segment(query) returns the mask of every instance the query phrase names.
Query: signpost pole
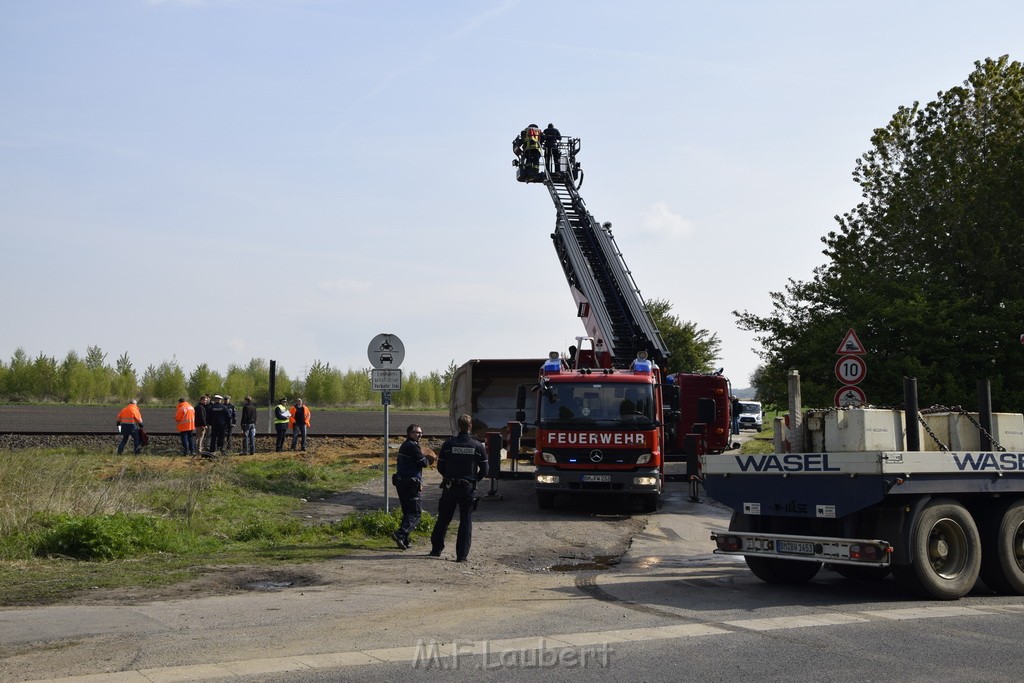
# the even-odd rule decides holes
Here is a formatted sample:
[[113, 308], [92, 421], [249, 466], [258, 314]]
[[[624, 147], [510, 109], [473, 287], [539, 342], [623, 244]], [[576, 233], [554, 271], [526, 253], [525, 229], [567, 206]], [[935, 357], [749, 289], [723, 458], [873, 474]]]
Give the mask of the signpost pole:
[[388, 492], [389, 474], [389, 414], [390, 392], [384, 390], [381, 395], [384, 412], [384, 437], [383, 441], [384, 451], [384, 465], [383, 469], [384, 475], [383, 489], [384, 493], [384, 508], [385, 514], [389, 514], [389, 496]]

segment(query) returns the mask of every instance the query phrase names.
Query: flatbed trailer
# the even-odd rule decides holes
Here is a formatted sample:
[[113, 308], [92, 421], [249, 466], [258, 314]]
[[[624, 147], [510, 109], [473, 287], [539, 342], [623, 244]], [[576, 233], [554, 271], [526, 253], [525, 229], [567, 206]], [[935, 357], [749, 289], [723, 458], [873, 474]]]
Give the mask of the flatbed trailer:
[[989, 449], [955, 450], [869, 450], [853, 452], [817, 452], [707, 455], [703, 457], [703, 483], [708, 495], [734, 510], [728, 531], [715, 531], [716, 553], [744, 556], [753, 573], [768, 583], [797, 583], [811, 580], [825, 562], [845, 577], [860, 579], [883, 579], [891, 572], [901, 586], [919, 595], [939, 599], [956, 599], [970, 592], [979, 578], [995, 593], [1024, 595], [1024, 452]]

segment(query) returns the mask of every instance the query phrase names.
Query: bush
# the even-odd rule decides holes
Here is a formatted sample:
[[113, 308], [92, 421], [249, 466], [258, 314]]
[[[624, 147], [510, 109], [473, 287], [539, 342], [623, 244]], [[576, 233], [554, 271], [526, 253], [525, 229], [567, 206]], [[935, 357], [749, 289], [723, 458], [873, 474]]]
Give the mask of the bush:
[[149, 551], [172, 551], [174, 533], [169, 524], [160, 519], [142, 515], [119, 513], [111, 515], [99, 515], [83, 516], [61, 515], [45, 521], [46, 528], [39, 534], [34, 550], [36, 555], [43, 556], [56, 555], [85, 560], [109, 560], [127, 557]]

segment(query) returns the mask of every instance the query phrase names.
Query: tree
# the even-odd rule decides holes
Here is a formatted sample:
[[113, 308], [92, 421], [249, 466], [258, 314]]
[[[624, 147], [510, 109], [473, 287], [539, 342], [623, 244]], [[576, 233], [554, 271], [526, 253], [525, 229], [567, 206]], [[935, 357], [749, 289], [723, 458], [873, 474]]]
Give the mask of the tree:
[[1024, 315], [1024, 274], [1019, 267], [1024, 255], [1024, 68], [1005, 57], [978, 62], [964, 84], [939, 93], [935, 102], [899, 108], [886, 127], [874, 130], [871, 149], [857, 160], [853, 176], [863, 191], [863, 201], [836, 220], [839, 227], [822, 238], [827, 263], [815, 269], [809, 283], [790, 280], [783, 292], [771, 292], [772, 312], [766, 316], [735, 312], [740, 327], [755, 332], [765, 364], [760, 378], [771, 386], [759, 386], [767, 400], [778, 404], [788, 368], [800, 370], [804, 403], [830, 405], [839, 382], [832, 376], [836, 349], [848, 328], [855, 328], [866, 347], [869, 371], [861, 386], [873, 404], [898, 404], [902, 399], [902, 376], [917, 377], [923, 406], [932, 403], [974, 405], [977, 379], [992, 379], [993, 403], [997, 410], [1019, 410], [1024, 402], [1024, 360], [1018, 340]]
[[653, 299], [647, 302], [647, 308], [669, 351], [669, 356], [665, 373], [686, 372], [706, 373], [712, 371], [714, 362], [719, 358], [721, 343], [717, 334], [698, 328], [695, 322], [681, 322], [678, 317], [671, 313], [671, 305], [667, 300]]

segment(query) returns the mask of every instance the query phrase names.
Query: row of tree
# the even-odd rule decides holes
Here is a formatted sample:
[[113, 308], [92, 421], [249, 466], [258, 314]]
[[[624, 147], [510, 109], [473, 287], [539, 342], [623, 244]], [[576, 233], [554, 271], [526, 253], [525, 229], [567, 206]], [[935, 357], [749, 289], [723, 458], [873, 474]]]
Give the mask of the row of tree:
[[902, 377], [917, 378], [921, 405], [933, 404], [975, 406], [977, 380], [991, 379], [994, 409], [1018, 413], [1024, 406], [1024, 350], [1019, 341], [1024, 328], [1024, 127], [1024, 67], [1006, 56], [977, 63], [964, 84], [939, 93], [935, 102], [900, 107], [886, 127], [874, 130], [871, 149], [858, 159], [852, 176], [862, 189], [863, 201], [836, 220], [838, 227], [822, 238], [827, 263], [815, 269], [809, 282], [790, 280], [784, 291], [770, 293], [773, 311], [766, 315], [735, 311], [740, 327], [755, 332], [764, 363], [752, 379], [761, 398], [777, 405], [786, 404], [786, 377], [790, 368], [800, 371], [804, 403], [831, 406], [838, 383], [833, 376], [836, 347], [849, 328], [855, 328], [867, 351], [868, 372], [861, 386], [875, 405], [898, 405], [902, 400]]
[[[71, 350], [61, 361], [41, 353], [33, 359], [21, 348], [17, 349], [8, 363], [0, 362], [0, 400], [41, 402], [50, 401], [85, 404], [118, 402], [137, 397], [143, 403], [151, 402], [172, 404], [180, 397], [196, 398], [205, 394], [231, 395], [237, 403], [245, 396], [252, 396], [256, 404], [265, 404], [270, 398], [270, 363], [263, 359], [252, 359], [246, 366], [230, 365], [224, 376], [203, 363], [188, 374], [174, 361], [147, 366], [140, 378], [126, 352], [112, 366], [106, 362], [106, 354], [97, 346], [88, 347], [84, 357]], [[304, 379], [291, 379], [280, 365], [276, 366], [275, 388], [278, 398], [302, 396], [307, 403], [322, 406], [361, 406], [379, 403], [379, 395], [371, 390], [368, 369], [342, 371], [318, 360], [309, 369]], [[411, 372], [404, 374], [402, 391], [392, 393], [392, 404], [400, 407], [440, 409], [447, 405], [450, 379], [455, 369], [454, 362], [444, 373], [434, 372], [424, 375]]]

